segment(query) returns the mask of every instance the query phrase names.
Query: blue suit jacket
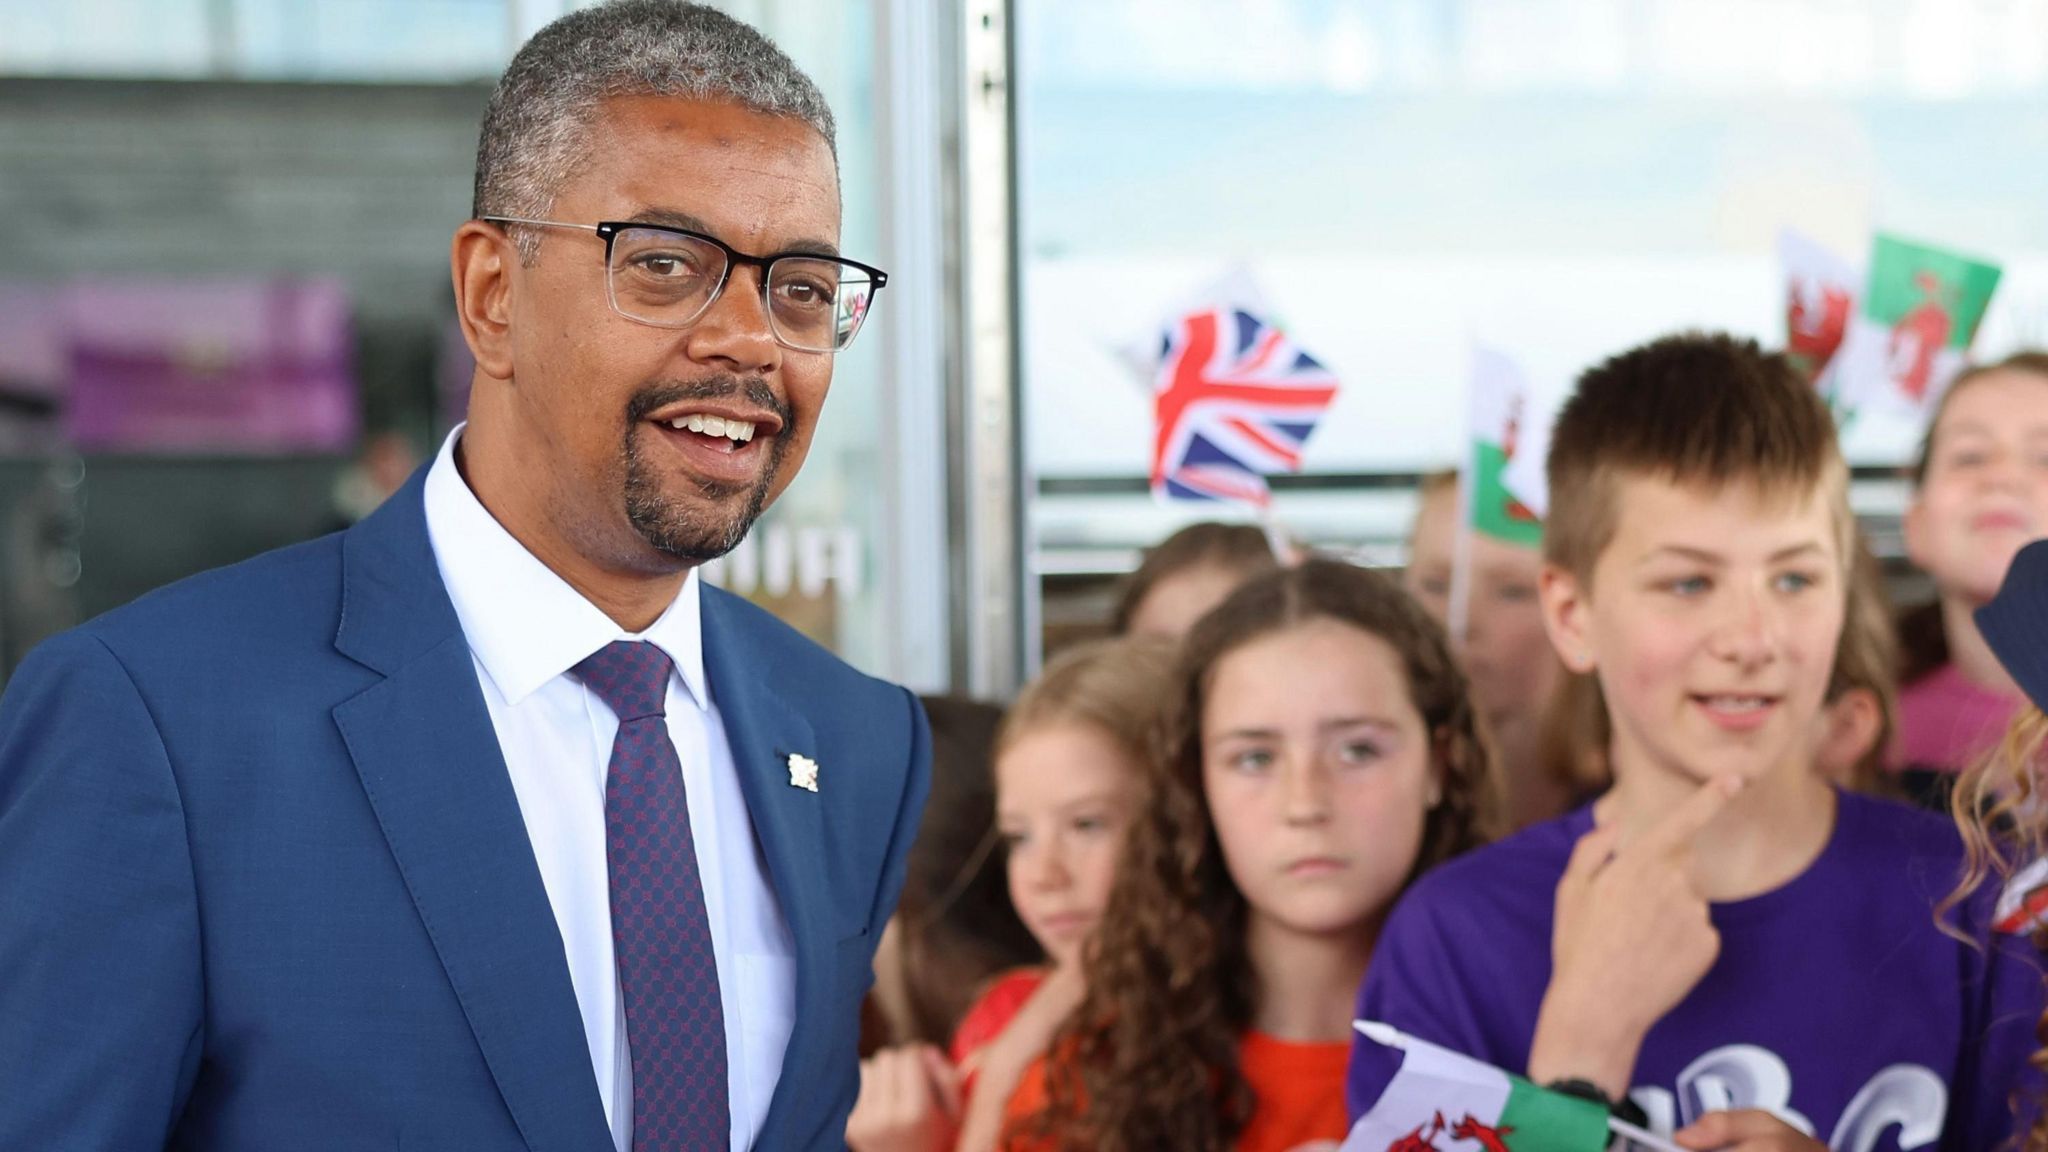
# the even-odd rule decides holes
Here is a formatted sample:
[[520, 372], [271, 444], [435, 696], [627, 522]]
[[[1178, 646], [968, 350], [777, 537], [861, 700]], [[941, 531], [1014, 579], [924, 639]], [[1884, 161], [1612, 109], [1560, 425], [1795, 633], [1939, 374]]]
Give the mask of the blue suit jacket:
[[[379, 512], [352, 530], [179, 583], [45, 643], [23, 664], [0, 702], [0, 1149], [375, 1150], [613, 1152], [561, 943], [462, 631], [439, 577], [425, 528], [421, 473]], [[702, 611], [707, 670], [773, 883], [796, 942], [796, 1021], [760, 1148], [839, 1148], [857, 1086], [858, 1006], [871, 981], [871, 953], [895, 901], [929, 778], [928, 738], [921, 710], [907, 691], [864, 677], [744, 601], [707, 587]], [[790, 786], [786, 758], [797, 752], [821, 764], [818, 793]]]

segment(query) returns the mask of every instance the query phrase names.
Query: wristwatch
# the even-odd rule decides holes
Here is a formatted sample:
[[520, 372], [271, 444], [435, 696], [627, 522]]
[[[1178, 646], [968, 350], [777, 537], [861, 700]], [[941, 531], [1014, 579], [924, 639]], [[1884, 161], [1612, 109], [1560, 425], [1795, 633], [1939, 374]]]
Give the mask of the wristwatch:
[[1567, 1078], [1551, 1082], [1545, 1087], [1550, 1091], [1597, 1103], [1613, 1117], [1626, 1123], [1641, 1127], [1648, 1125], [1648, 1117], [1642, 1107], [1626, 1096], [1617, 1101], [1596, 1083], [1580, 1078]]

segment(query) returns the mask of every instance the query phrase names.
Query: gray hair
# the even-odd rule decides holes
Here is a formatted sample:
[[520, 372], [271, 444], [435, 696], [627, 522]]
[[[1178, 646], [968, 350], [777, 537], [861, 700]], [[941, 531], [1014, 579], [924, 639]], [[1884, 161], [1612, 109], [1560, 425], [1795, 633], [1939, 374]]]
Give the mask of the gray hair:
[[[705, 5], [669, 0], [613, 0], [558, 18], [535, 34], [515, 55], [492, 94], [480, 131], [472, 215], [546, 218], [561, 183], [588, 158], [588, 130], [606, 100], [652, 95], [726, 103], [767, 114], [800, 120], [821, 133], [837, 160], [835, 120], [820, 90], [780, 49], [755, 29]], [[528, 263], [536, 254], [539, 236], [523, 229], [516, 242]]]

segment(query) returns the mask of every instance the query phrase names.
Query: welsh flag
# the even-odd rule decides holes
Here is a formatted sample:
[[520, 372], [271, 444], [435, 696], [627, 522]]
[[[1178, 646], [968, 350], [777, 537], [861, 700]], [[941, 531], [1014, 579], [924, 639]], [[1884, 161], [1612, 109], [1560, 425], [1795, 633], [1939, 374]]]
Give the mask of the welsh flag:
[[1833, 378], [1830, 369], [1846, 336], [1862, 278], [1849, 262], [1805, 234], [1788, 229], [1780, 233], [1778, 251], [1784, 277], [1787, 355], [1797, 368], [1826, 395], [1833, 393]]
[[1370, 1042], [1402, 1051], [1400, 1068], [1372, 1106], [1357, 1120], [1341, 1147], [1341, 1152], [1422, 1152], [1426, 1150], [1488, 1152], [1603, 1152], [1611, 1138], [1609, 1114], [1597, 1103], [1544, 1090], [1491, 1065], [1404, 1034], [1384, 1024], [1359, 1020], [1353, 1026]]
[[2001, 276], [1999, 266], [1961, 254], [1880, 234], [1875, 238], [1863, 300], [1838, 357], [1841, 371], [1836, 393], [1848, 409], [1882, 405], [1917, 415], [1926, 411], [1961, 368]]
[[1494, 1066], [1401, 1033], [1385, 1024], [1358, 1020], [1354, 1026], [1369, 1042], [1402, 1052], [1399, 1069], [1370, 1109], [1355, 1122], [1339, 1152], [1601, 1152], [1609, 1146], [1613, 1121], [1598, 1103], [1541, 1089]]
[[[1466, 522], [1473, 530], [1517, 546], [1536, 547], [1542, 542], [1543, 460], [1547, 437], [1547, 415], [1522, 371], [1512, 359], [1489, 347], [1475, 346], [1468, 398], [1469, 441], [1460, 469], [1466, 509]], [[1541, 441], [1531, 451], [1530, 439]]]

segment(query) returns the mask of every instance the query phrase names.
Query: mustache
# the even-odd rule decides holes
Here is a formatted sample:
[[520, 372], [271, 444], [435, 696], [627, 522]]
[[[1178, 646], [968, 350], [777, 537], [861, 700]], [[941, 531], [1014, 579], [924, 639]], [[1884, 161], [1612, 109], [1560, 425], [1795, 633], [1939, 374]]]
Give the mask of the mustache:
[[729, 373], [722, 373], [691, 381], [660, 381], [637, 390], [629, 400], [626, 414], [629, 428], [643, 421], [654, 411], [681, 401], [715, 401], [743, 397], [749, 405], [775, 412], [785, 433], [793, 427], [794, 417], [791, 408], [759, 377], [745, 377]]

